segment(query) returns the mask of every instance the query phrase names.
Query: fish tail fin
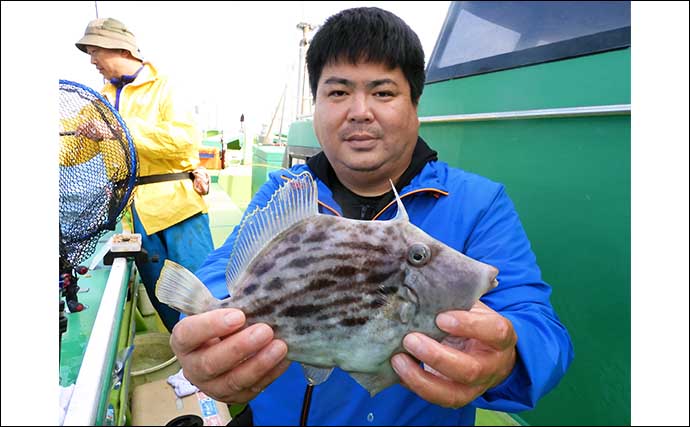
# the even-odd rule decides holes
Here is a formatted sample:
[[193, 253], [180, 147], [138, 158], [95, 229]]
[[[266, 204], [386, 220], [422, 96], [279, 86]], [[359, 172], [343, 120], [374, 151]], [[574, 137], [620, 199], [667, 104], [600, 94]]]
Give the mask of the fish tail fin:
[[166, 259], [155, 287], [155, 294], [160, 301], [181, 312], [190, 315], [201, 313], [210, 310], [219, 300], [214, 297], [206, 287], [193, 273], [182, 266], [172, 261]]

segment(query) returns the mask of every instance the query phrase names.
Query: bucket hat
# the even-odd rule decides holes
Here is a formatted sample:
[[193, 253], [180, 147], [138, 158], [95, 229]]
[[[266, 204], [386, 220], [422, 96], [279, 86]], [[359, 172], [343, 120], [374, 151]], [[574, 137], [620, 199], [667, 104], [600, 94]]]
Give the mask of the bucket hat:
[[136, 39], [133, 33], [128, 30], [122, 22], [112, 18], [102, 18], [91, 21], [87, 26], [84, 35], [79, 41], [75, 43], [76, 47], [83, 52], [87, 52], [86, 46], [93, 46], [110, 49], [122, 49], [127, 50], [138, 60], [143, 61], [143, 58], [137, 46]]

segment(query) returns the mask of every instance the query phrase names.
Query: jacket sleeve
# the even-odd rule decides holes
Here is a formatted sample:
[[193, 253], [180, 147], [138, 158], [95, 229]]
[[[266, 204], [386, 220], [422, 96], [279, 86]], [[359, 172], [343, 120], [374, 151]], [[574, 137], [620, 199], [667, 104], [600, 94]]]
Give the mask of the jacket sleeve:
[[149, 114], [156, 114], [158, 119], [152, 120], [153, 117], [128, 117], [127, 122], [134, 141], [137, 143], [137, 150], [148, 153], [148, 157], [164, 159], [186, 159], [197, 156], [199, 147], [201, 143], [201, 135], [195, 123], [189, 102], [174, 93], [167, 79], [161, 85], [156, 95], [158, 97], [157, 110]]
[[550, 302], [551, 287], [543, 280], [528, 239], [512, 202], [506, 194], [503, 186], [499, 186], [487, 208], [478, 213], [476, 223], [466, 243], [465, 251], [467, 255], [493, 265], [499, 268], [499, 285], [481, 298], [484, 303], [511, 321], [518, 337], [516, 365], [509, 377], [496, 387], [488, 390], [472, 403], [475, 407], [508, 412], [519, 412], [532, 409], [540, 398], [556, 386], [565, 373], [573, 358], [572, 343], [566, 328], [562, 325]]

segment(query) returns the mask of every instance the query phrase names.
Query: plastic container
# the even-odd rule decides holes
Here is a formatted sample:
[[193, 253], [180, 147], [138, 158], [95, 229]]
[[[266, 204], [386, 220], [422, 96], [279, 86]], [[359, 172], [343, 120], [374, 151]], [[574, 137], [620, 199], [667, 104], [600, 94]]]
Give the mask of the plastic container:
[[285, 146], [272, 146], [254, 146], [252, 169], [252, 195], [254, 195], [263, 184], [267, 181], [269, 173], [281, 169], [285, 150]]
[[145, 383], [162, 379], [166, 379], [180, 370], [180, 366], [169, 344], [170, 335], [168, 333], [148, 332], [149, 333], [137, 334], [134, 339], [134, 350], [132, 356], [132, 360], [130, 374], [132, 378], [132, 382], [134, 386]]

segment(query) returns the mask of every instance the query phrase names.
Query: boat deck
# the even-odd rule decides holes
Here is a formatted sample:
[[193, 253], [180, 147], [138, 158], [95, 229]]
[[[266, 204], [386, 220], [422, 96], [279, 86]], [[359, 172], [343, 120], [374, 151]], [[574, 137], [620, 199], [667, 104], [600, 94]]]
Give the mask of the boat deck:
[[222, 245], [222, 244], [232, 231], [235, 226], [240, 223], [243, 211], [217, 182], [213, 182], [211, 186], [209, 194], [205, 197], [209, 207], [209, 221], [215, 249]]

